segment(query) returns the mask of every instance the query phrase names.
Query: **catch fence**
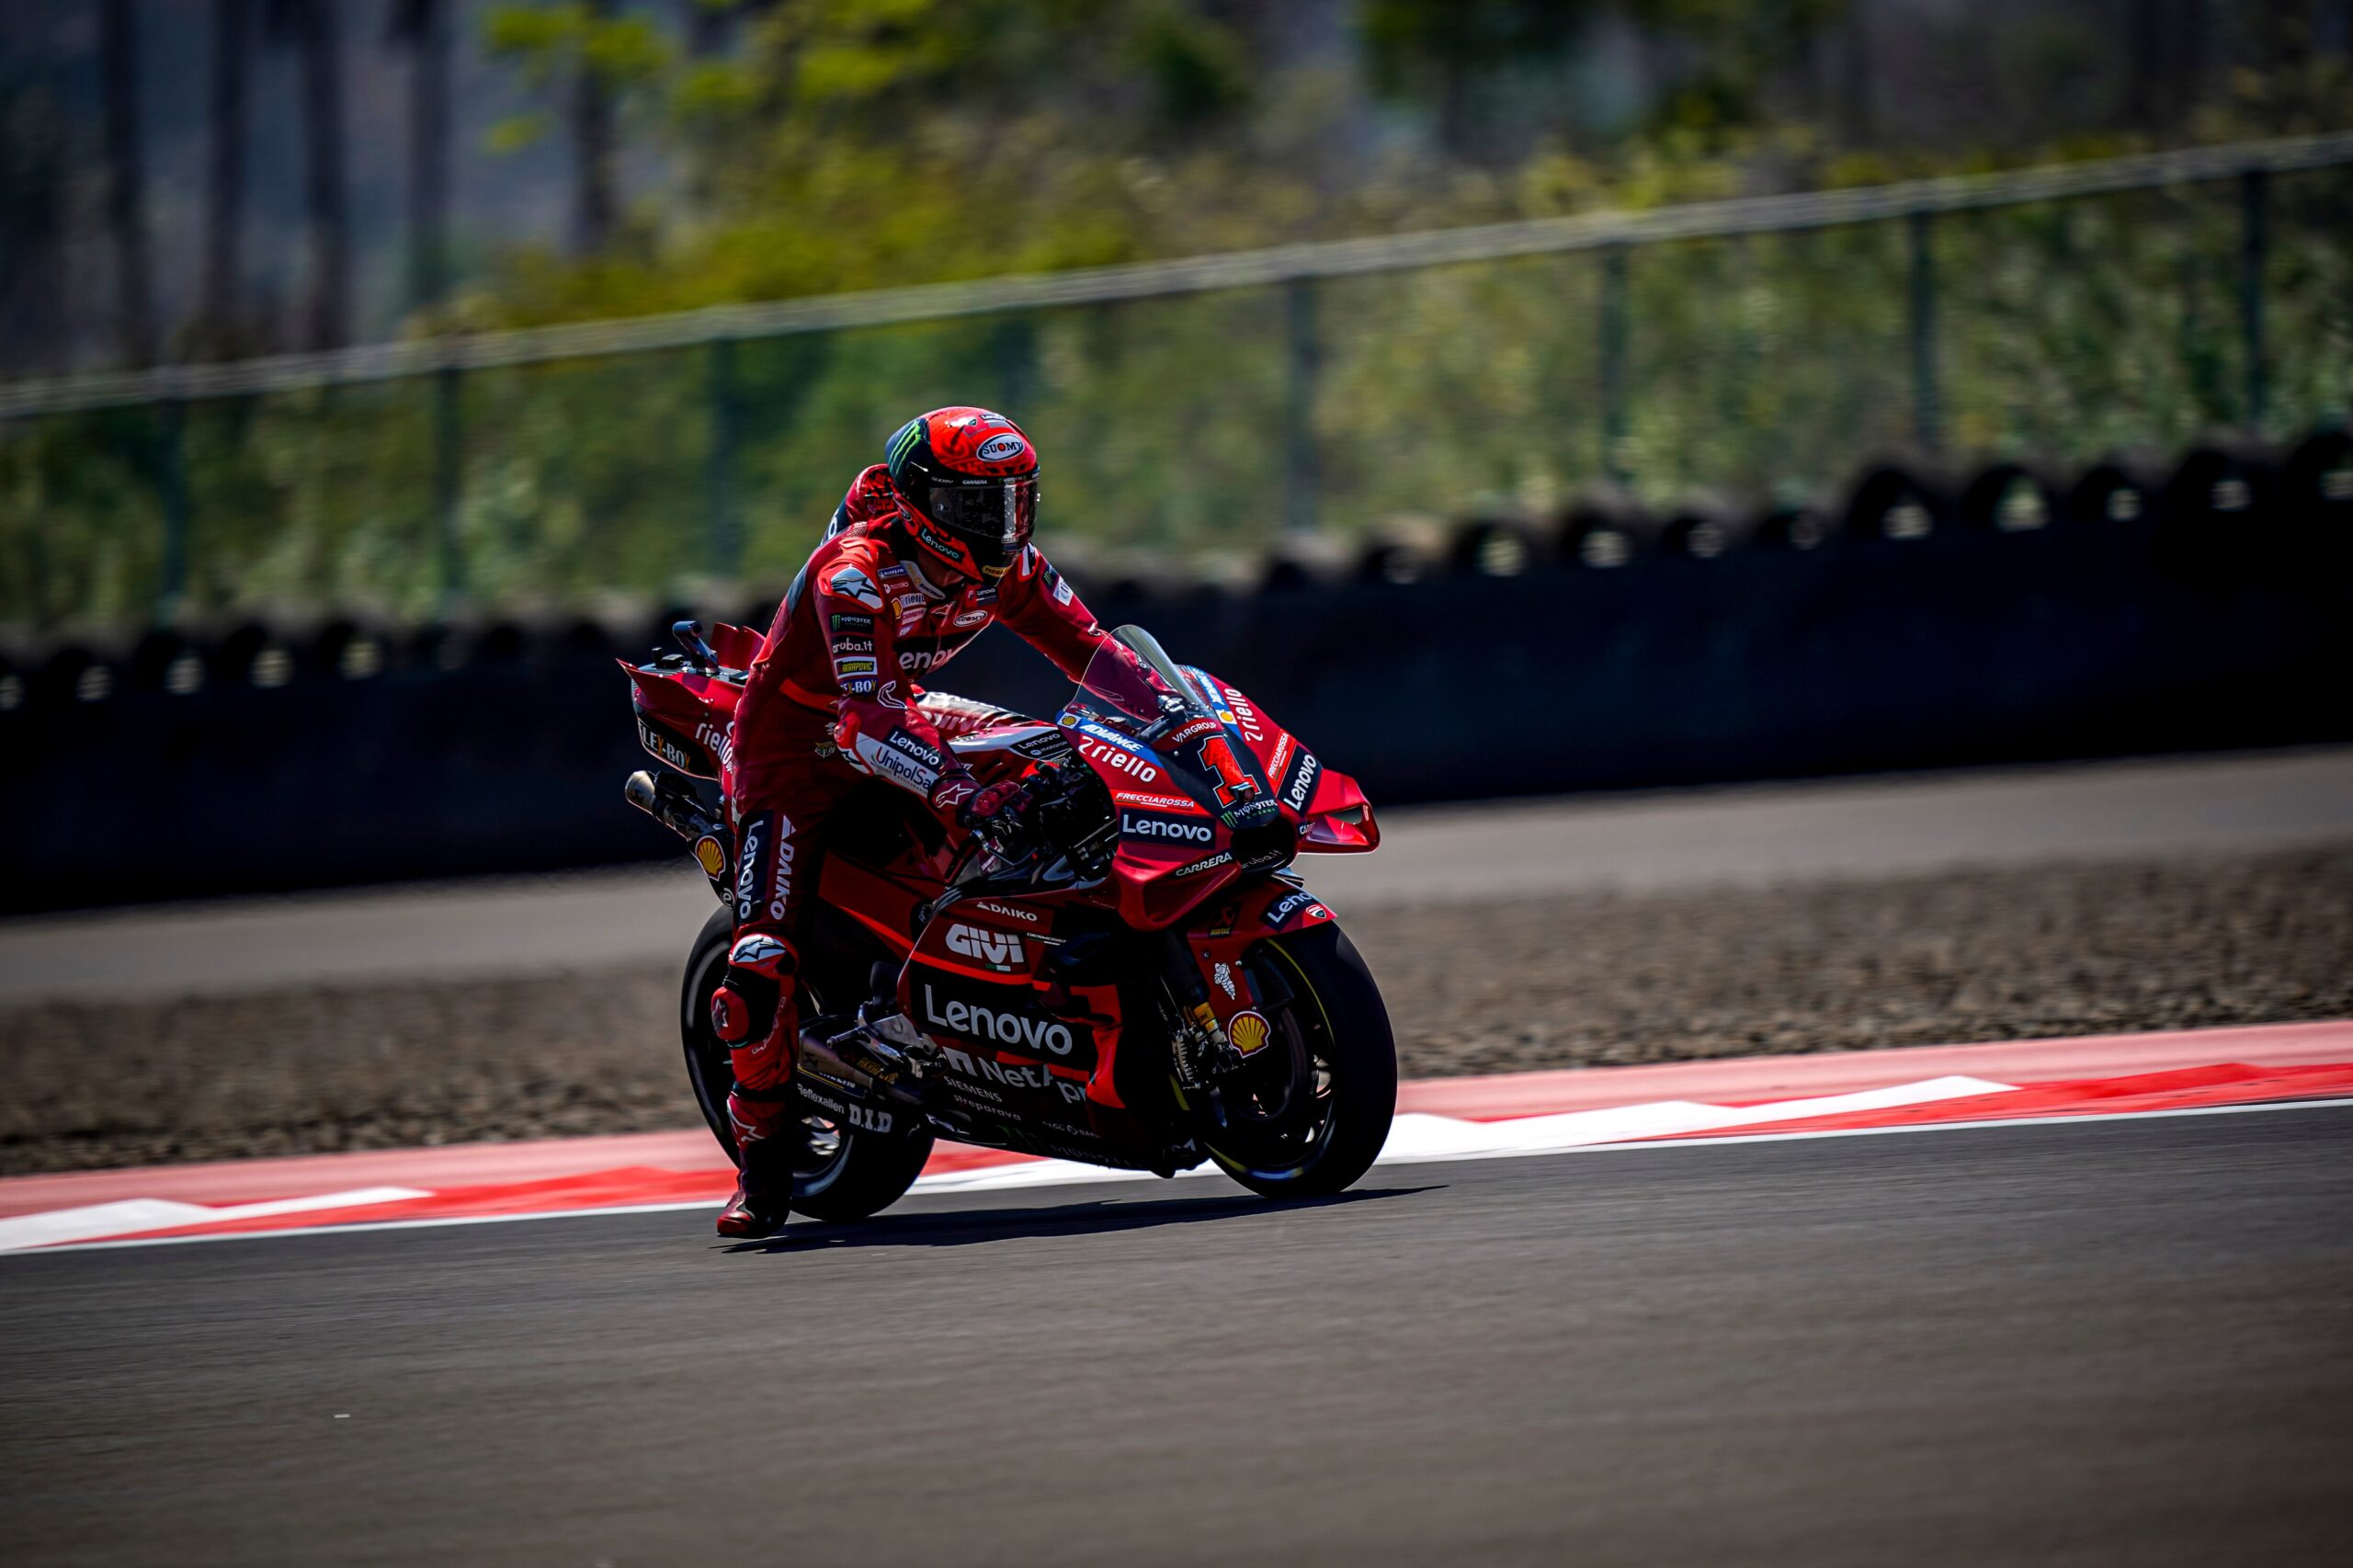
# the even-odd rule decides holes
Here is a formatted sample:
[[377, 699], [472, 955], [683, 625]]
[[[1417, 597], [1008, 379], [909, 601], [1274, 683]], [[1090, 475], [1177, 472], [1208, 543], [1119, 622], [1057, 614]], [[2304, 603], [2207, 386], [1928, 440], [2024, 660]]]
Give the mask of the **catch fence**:
[[2177, 447], [2216, 426], [2284, 437], [2353, 403], [2353, 135], [2337, 134], [1848, 190], [1700, 203], [354, 348], [343, 352], [0, 385], [0, 623], [39, 628], [304, 608], [420, 619], [463, 603], [510, 607], [782, 578], [797, 564], [850, 475], [910, 410], [952, 400], [996, 403], [1025, 422], [1045, 451], [1047, 525], [1101, 551], [1214, 552], [1262, 546], [1278, 528], [1357, 533], [1400, 515], [1547, 509], [1599, 483], [1656, 504], [1703, 493], [1790, 498], [1889, 449], [2079, 460], [2123, 446]]

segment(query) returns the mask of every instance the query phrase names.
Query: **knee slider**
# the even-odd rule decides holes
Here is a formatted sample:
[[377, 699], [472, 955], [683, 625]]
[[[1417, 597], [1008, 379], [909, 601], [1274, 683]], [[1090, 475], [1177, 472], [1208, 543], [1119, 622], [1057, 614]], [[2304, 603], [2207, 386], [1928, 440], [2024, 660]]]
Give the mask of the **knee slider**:
[[712, 996], [710, 1011], [712, 1031], [730, 1048], [764, 1040], [774, 1027], [778, 1010], [797, 970], [797, 955], [790, 945], [764, 933], [749, 933], [738, 938], [731, 950], [726, 976]]

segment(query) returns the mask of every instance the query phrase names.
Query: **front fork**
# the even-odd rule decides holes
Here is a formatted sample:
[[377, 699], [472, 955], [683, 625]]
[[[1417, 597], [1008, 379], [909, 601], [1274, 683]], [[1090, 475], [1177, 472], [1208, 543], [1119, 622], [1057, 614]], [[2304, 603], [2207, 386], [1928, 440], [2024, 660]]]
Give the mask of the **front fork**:
[[1164, 973], [1176, 1006], [1176, 1017], [1172, 1051], [1181, 1088], [1199, 1089], [1241, 1063], [1241, 1057], [1216, 1016], [1210, 994], [1183, 933], [1173, 928], [1164, 931]]

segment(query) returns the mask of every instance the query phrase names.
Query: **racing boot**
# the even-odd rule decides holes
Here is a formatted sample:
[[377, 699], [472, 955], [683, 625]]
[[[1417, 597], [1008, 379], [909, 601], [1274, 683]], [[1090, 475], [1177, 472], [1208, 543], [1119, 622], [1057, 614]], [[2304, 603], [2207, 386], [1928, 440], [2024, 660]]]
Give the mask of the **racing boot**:
[[738, 1240], [771, 1235], [786, 1224], [791, 1194], [794, 1134], [791, 1078], [797, 1049], [796, 954], [790, 945], [762, 932], [740, 934], [731, 949], [727, 971], [710, 1003], [712, 1030], [730, 1049], [734, 1083], [727, 1103], [738, 1156], [739, 1180], [736, 1193], [717, 1219], [718, 1234]]
[[790, 1105], [791, 1095], [789, 1083], [768, 1091], [747, 1091], [739, 1087], [730, 1093], [728, 1107], [739, 1157], [739, 1177], [735, 1194], [716, 1219], [717, 1234], [731, 1239], [756, 1239], [772, 1235], [783, 1229], [788, 1220], [792, 1186]]

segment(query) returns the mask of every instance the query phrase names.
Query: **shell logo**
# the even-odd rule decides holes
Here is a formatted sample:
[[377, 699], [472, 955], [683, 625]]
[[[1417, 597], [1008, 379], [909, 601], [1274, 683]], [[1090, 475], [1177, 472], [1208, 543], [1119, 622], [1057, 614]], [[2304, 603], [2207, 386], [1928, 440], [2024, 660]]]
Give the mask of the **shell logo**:
[[1270, 1030], [1269, 1024], [1262, 1015], [1253, 1010], [1245, 1010], [1235, 1015], [1228, 1023], [1227, 1032], [1237, 1051], [1245, 1056], [1252, 1055], [1267, 1044]]
[[715, 879], [722, 877], [726, 869], [726, 853], [715, 837], [705, 835], [697, 841], [694, 846], [694, 854], [698, 862], [708, 877]]

